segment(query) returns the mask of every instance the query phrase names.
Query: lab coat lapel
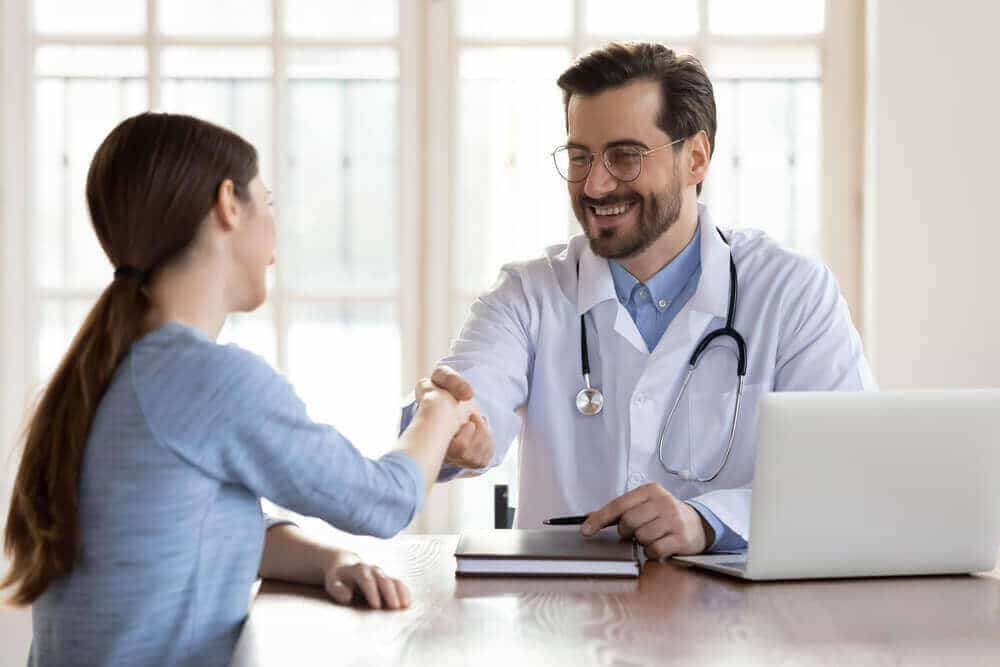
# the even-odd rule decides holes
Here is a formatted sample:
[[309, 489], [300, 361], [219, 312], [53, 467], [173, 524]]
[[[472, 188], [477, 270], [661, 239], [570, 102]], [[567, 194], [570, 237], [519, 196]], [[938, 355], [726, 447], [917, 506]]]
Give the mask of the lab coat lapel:
[[[637, 327], [625, 308], [618, 301], [607, 260], [595, 255], [588, 245], [583, 248], [580, 258], [580, 269], [577, 300], [577, 316], [581, 315], [593, 309], [594, 320], [600, 330], [607, 330], [611, 324], [614, 331], [623, 337], [638, 351], [645, 355], [649, 354], [646, 344]], [[604, 305], [608, 301], [612, 302], [614, 307], [610, 304]], [[595, 308], [599, 303], [603, 307]]]
[[690, 319], [691, 335], [700, 337], [708, 323], [714, 317], [726, 318], [729, 299], [729, 270], [730, 248], [720, 236], [716, 226], [712, 221], [705, 206], [699, 203], [699, 228], [701, 247], [701, 273], [698, 286], [688, 305], [692, 311], [709, 316], [707, 320], [703, 318], [694, 318]]

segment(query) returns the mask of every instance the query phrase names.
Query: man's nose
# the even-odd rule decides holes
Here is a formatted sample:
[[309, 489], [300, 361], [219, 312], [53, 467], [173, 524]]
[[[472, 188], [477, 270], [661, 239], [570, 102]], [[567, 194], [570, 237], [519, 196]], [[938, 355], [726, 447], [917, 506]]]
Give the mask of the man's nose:
[[594, 199], [598, 199], [617, 189], [618, 185], [617, 179], [609, 173], [602, 159], [595, 159], [585, 182], [584, 193], [587, 197]]

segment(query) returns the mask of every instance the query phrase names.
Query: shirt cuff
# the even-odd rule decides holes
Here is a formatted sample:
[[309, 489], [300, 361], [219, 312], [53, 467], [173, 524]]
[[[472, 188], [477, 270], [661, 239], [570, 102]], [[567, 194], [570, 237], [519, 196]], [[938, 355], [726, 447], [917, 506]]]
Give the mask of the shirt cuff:
[[704, 552], [743, 550], [747, 547], [747, 543], [740, 535], [733, 531], [725, 524], [705, 505], [695, 500], [687, 500], [687, 504], [695, 509], [713, 530], [715, 538], [712, 544], [706, 548]]

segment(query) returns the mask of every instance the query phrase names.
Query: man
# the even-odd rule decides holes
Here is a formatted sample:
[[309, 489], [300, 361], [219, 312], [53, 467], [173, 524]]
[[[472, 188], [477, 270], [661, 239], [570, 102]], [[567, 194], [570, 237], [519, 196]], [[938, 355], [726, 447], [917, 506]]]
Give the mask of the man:
[[[455, 436], [440, 479], [478, 472], [501, 461], [514, 436], [521, 437], [520, 498], [515, 520], [518, 527], [539, 527], [546, 517], [589, 512], [583, 535], [617, 523], [620, 534], [637, 539], [651, 558], [747, 546], [757, 400], [765, 391], [856, 390], [875, 388], [858, 336], [831, 272], [820, 263], [785, 250], [758, 231], [721, 231], [697, 199], [709, 167], [717, 128], [712, 85], [699, 62], [656, 44], [611, 44], [582, 57], [557, 80], [564, 96], [568, 141], [553, 154], [583, 233], [539, 259], [505, 266], [496, 285], [476, 302], [460, 335], [432, 379], [463, 399], [473, 392], [488, 422], [477, 420]], [[738, 391], [736, 335], [714, 337], [686, 383], [692, 353], [707, 334], [726, 325], [732, 307], [732, 328], [746, 343], [746, 372]], [[597, 415], [583, 396], [578, 410], [577, 391], [591, 384], [605, 401]], [[581, 322], [585, 325], [587, 354], [583, 353]]]

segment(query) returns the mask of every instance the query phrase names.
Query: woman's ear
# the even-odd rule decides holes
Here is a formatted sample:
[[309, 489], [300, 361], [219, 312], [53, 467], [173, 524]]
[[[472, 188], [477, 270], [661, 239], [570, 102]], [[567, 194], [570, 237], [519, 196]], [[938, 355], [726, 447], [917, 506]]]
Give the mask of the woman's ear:
[[230, 179], [225, 179], [220, 185], [217, 192], [214, 210], [219, 221], [225, 231], [230, 231], [238, 225], [241, 208], [241, 204], [236, 196], [234, 182]]

